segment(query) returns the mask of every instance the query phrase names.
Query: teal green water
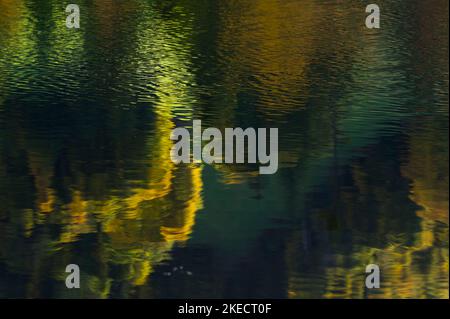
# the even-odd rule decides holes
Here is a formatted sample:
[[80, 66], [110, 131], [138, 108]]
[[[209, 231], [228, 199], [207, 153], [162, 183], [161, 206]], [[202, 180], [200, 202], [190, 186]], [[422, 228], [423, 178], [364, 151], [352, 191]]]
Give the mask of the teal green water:
[[[448, 0], [381, 1], [381, 29], [365, 28], [365, 6], [360, 0], [336, 1], [315, 0], [149, 1], [80, 0], [81, 29], [66, 29], [65, 1], [0, 0], [0, 298], [377, 298], [448, 298], [448, 222]], [[177, 126], [190, 124], [200, 118], [204, 127], [279, 127], [279, 169], [275, 175], [259, 176], [254, 167], [243, 165], [176, 165], [170, 161], [170, 131]], [[381, 266], [381, 289], [368, 290], [365, 286], [365, 266], [372, 263]], [[65, 285], [67, 264], [80, 265], [82, 288], [69, 290]]]

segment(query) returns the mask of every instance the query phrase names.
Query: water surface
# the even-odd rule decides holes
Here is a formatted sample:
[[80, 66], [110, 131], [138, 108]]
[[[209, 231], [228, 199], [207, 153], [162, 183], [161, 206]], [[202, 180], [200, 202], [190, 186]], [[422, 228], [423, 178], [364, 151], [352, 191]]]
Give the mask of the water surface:
[[[365, 29], [365, 6], [359, 1], [294, 0], [152, 1], [77, 0], [81, 10], [81, 29], [66, 29], [65, 0], [0, 0], [0, 297], [7, 298], [194, 298], [269, 298], [448, 298], [449, 237], [448, 199], [448, 0], [379, 1], [382, 9], [381, 30]], [[280, 168], [276, 174], [259, 176], [255, 167], [244, 165], [174, 165], [170, 160], [170, 131], [177, 126], [191, 126], [194, 119], [201, 119], [204, 127], [279, 127]], [[65, 266], [72, 263], [81, 267], [81, 290], [68, 290], [65, 285]], [[365, 266], [372, 263], [381, 266], [381, 289], [365, 289]]]

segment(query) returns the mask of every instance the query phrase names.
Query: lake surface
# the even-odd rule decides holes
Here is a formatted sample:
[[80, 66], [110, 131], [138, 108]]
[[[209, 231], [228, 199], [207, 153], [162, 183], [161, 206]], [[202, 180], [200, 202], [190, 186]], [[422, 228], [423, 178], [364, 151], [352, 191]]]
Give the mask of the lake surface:
[[[448, 147], [449, 125], [448, 0], [381, 1], [381, 29], [365, 28], [365, 4], [358, 0], [338, 1], [303, 0], [153, 1], [76, 0], [81, 9], [81, 29], [66, 29], [65, 0], [0, 0], [0, 297], [5, 298], [365, 298], [449, 298], [449, 234]], [[177, 126], [191, 126], [194, 119], [201, 119], [203, 127], [279, 127], [279, 169], [275, 175], [258, 175], [256, 167], [241, 165], [174, 164], [170, 159], [170, 131]], [[378, 264], [381, 271], [381, 289], [365, 288], [366, 265]], [[81, 271], [81, 289], [66, 289], [67, 264], [79, 264]]]

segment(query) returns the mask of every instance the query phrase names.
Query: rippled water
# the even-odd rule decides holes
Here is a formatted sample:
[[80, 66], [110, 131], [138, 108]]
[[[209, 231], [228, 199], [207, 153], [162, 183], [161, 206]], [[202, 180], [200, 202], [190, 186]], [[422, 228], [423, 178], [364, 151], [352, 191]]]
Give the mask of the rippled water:
[[[370, 298], [448, 298], [448, 209], [448, 0], [381, 1], [382, 17], [380, 30], [365, 29], [365, 6], [356, 0], [340, 1], [248, 0], [210, 1], [78, 0], [81, 10], [81, 29], [66, 29], [65, 0], [0, 0], [0, 297], [174, 298], [185, 297]], [[280, 167], [276, 175], [259, 176], [247, 165], [174, 165], [170, 160], [170, 132], [176, 125], [190, 125], [193, 119], [201, 119], [204, 127], [279, 127]], [[72, 262], [81, 266], [81, 290], [66, 290], [64, 267]], [[365, 289], [365, 266], [371, 263], [381, 265], [381, 289]]]

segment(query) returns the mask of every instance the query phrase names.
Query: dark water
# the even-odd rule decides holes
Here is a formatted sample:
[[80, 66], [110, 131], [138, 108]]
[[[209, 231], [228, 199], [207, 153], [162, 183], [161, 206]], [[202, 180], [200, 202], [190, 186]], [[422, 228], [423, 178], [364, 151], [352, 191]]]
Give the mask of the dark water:
[[[448, 0], [377, 1], [382, 10], [381, 30], [365, 29], [365, 6], [360, 0], [332, 1], [306, 0], [150, 1], [76, 0], [81, 9], [81, 29], [66, 29], [65, 1], [0, 0], [0, 297], [174, 298], [179, 297], [380, 298], [448, 298], [449, 243], [448, 152]], [[193, 119], [201, 119], [205, 127], [279, 127], [280, 167], [276, 175], [259, 176], [247, 165], [175, 165], [169, 160], [170, 132], [177, 125], [190, 125]], [[381, 270], [381, 289], [369, 290], [364, 286], [366, 264], [377, 263]], [[75, 263], [81, 267], [81, 289], [65, 289], [65, 265]]]

